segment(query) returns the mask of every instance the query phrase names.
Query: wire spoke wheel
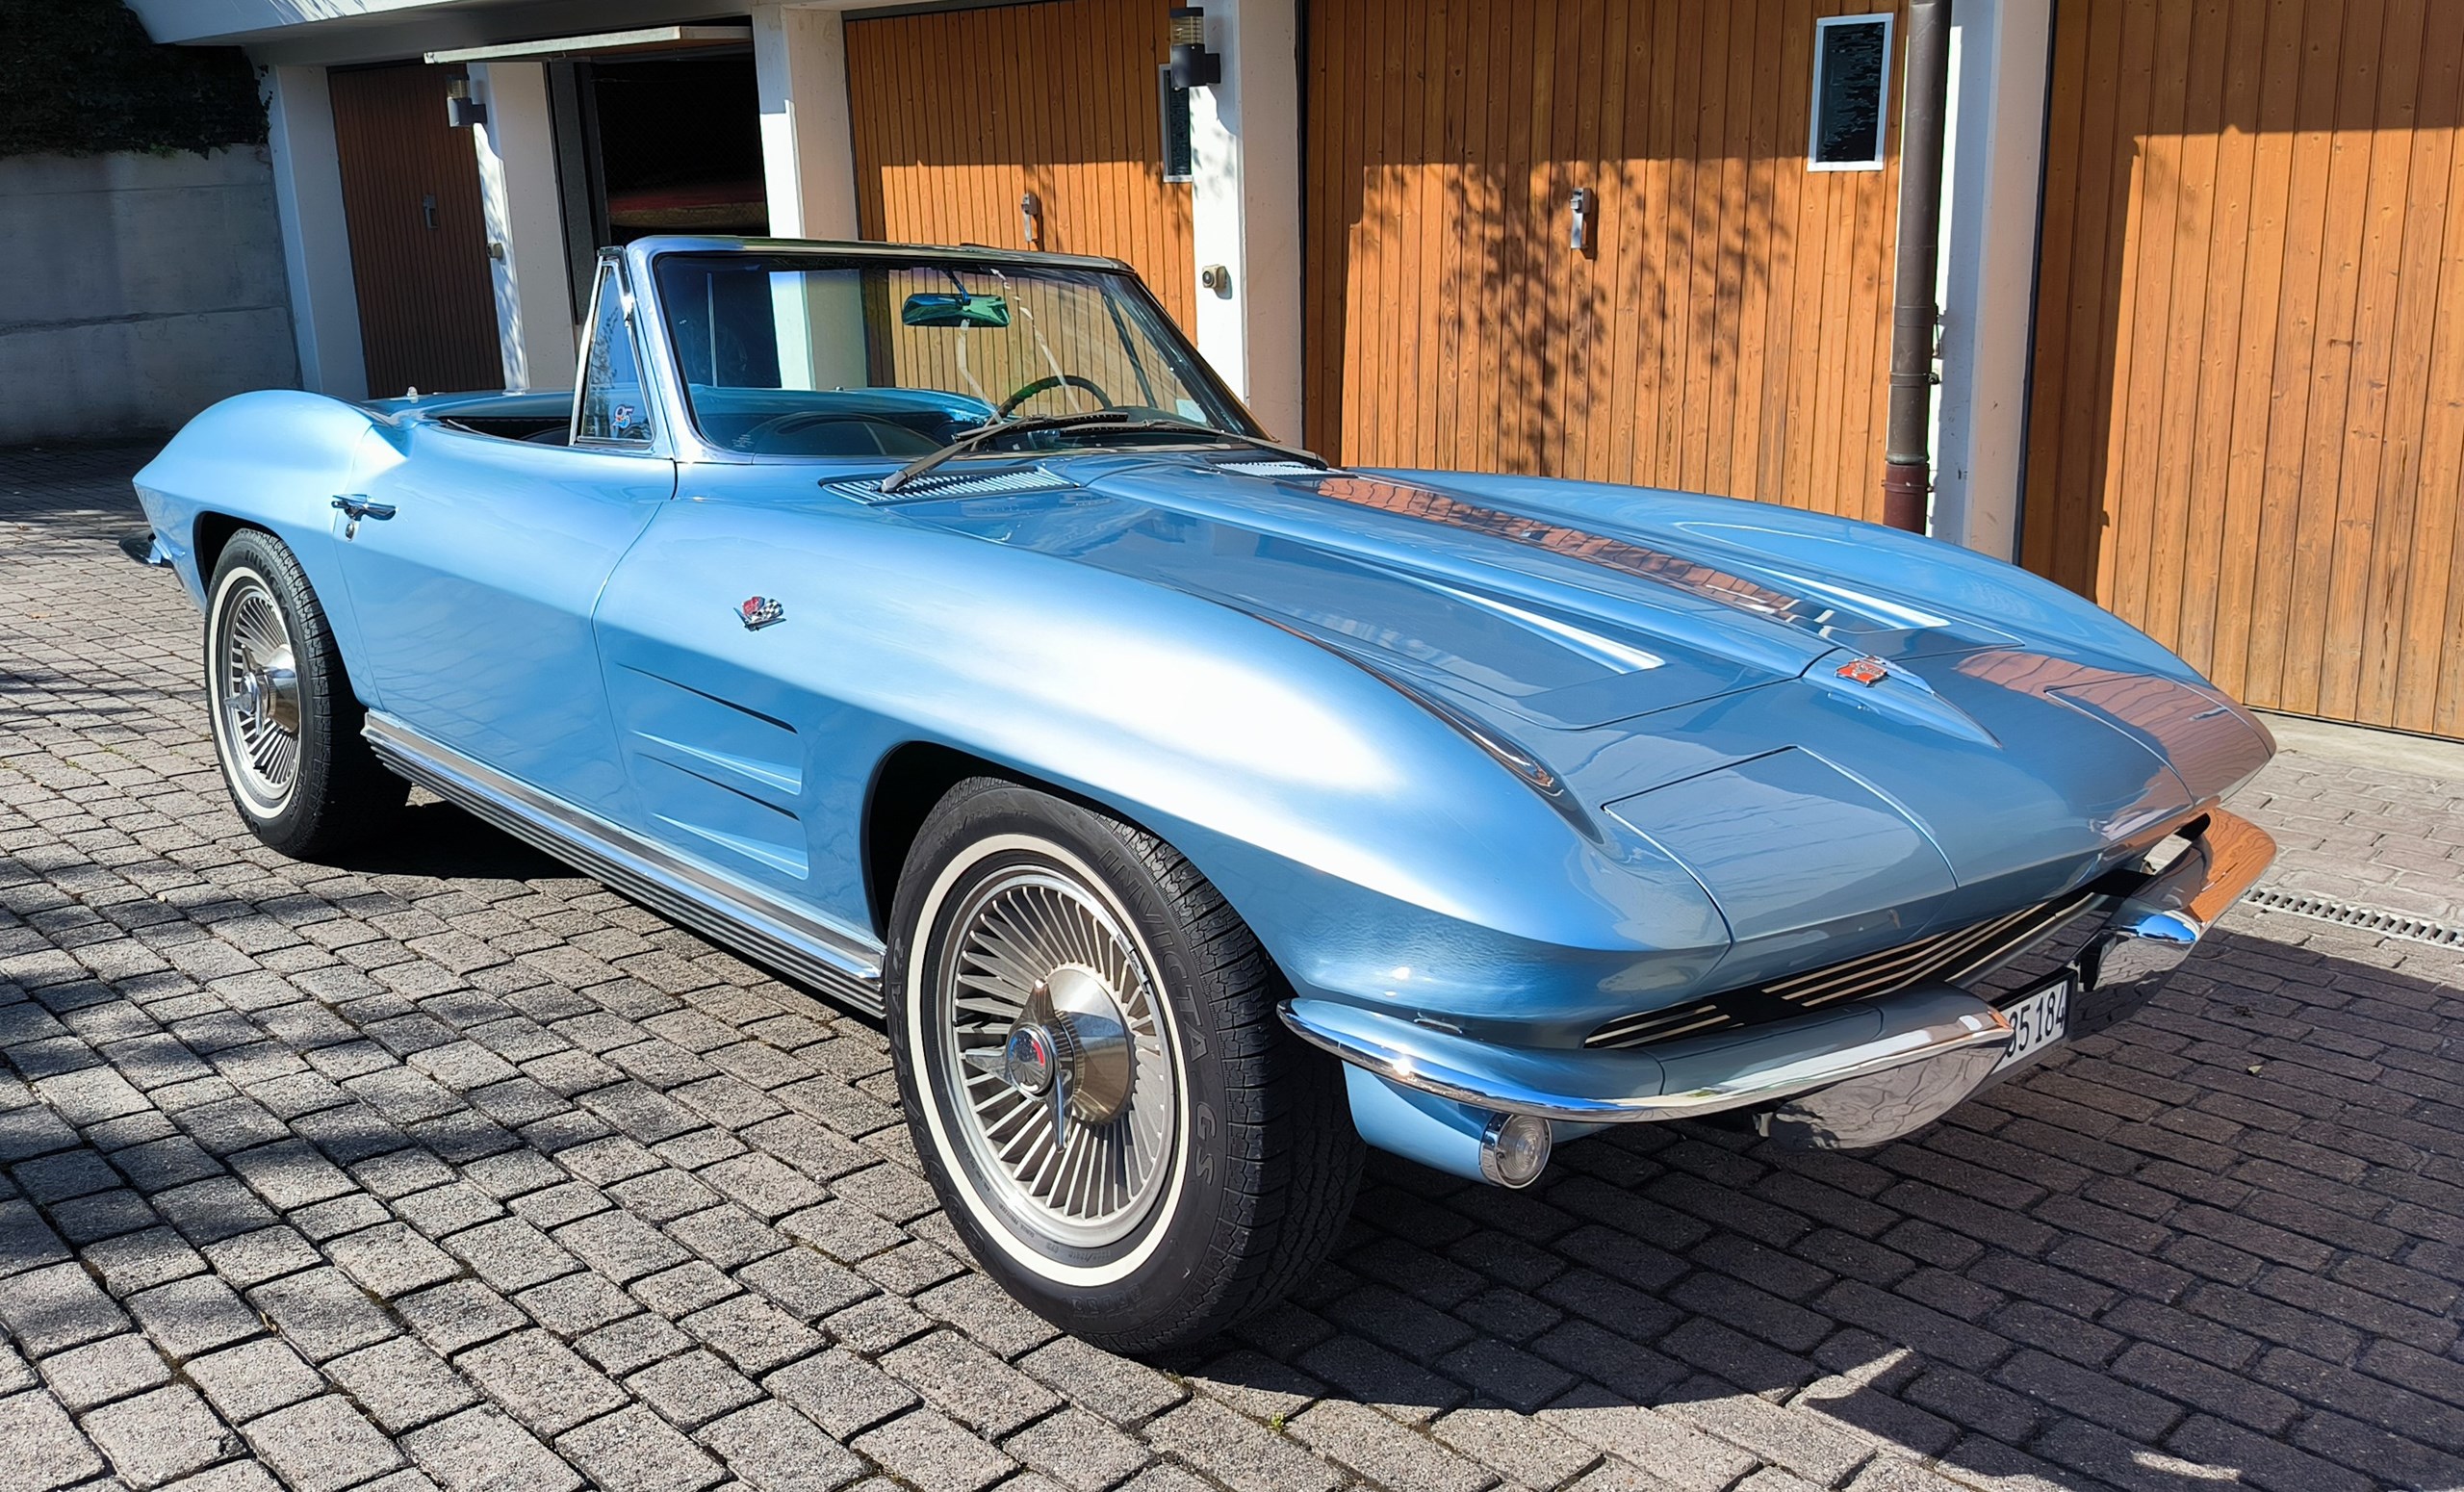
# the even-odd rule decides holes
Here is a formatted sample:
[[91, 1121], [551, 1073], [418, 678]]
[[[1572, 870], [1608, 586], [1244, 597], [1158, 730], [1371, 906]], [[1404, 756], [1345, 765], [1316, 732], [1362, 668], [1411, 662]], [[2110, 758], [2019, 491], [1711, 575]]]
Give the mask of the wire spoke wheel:
[[254, 574], [242, 574], [222, 589], [214, 620], [209, 686], [225, 760], [236, 785], [254, 808], [268, 815], [279, 812], [294, 793], [301, 763], [301, 711], [298, 668], [293, 643], [280, 605], [265, 582]]
[[1055, 1243], [1073, 1248], [1102, 1248], [1136, 1230], [1165, 1186], [1175, 1140], [1175, 1074], [1161, 996], [1144, 958], [1104, 897], [1055, 866], [1022, 863], [998, 870], [968, 890], [954, 912], [931, 990], [942, 1079], [962, 1140], [1014, 1219]]

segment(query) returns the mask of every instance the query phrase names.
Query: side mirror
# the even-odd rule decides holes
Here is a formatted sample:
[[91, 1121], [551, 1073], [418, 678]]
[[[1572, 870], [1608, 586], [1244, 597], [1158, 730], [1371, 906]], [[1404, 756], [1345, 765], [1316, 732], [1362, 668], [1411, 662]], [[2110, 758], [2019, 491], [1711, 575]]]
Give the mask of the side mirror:
[[1006, 327], [1012, 323], [1006, 296], [951, 293], [919, 293], [910, 295], [902, 305], [901, 322], [908, 326], [952, 328], [970, 326]]

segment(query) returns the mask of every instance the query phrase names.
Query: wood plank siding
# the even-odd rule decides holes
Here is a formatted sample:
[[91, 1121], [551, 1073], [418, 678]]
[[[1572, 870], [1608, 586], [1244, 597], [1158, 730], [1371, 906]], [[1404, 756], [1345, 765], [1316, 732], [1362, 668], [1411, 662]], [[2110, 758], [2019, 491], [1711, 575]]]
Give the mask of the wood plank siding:
[[[1878, 519], [1897, 177], [1900, 59], [1892, 57], [1884, 170], [1809, 171], [1806, 159], [1816, 17], [1889, 10], [1850, 0], [1309, 0], [1304, 34], [1307, 440], [1347, 462], [1539, 473], [1693, 489]], [[1569, 247], [1569, 198], [1585, 186], [1599, 196], [1591, 249]]]
[[410, 64], [332, 71], [329, 78], [341, 183], [369, 389], [374, 397], [397, 397], [412, 386], [429, 393], [495, 389], [504, 382], [476, 162], [469, 133], [447, 125], [447, 83], [462, 69]]
[[2464, 79], [2464, 5], [2448, 0], [2062, 0], [2055, 41], [2023, 544], [2027, 565], [2119, 612], [2251, 705], [2449, 735], [2464, 734], [2464, 569], [2455, 565], [2464, 496], [2464, 152], [2456, 137]]
[[1019, 201], [1029, 191], [1040, 198], [1045, 250], [1115, 256], [1134, 265], [1184, 330], [1194, 327], [1196, 293], [1189, 185], [1164, 181], [1158, 69], [1168, 60], [1164, 9], [1159, 0], [1044, 0], [1031, 4], [850, 20], [845, 25], [860, 230], [866, 239], [925, 244], [973, 243], [1024, 247]]

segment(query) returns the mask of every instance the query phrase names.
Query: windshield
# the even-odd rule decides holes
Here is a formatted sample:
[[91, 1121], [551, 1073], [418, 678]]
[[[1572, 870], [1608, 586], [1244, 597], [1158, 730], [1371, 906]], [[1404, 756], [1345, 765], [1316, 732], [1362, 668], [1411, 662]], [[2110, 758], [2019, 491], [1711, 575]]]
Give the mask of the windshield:
[[[911, 460], [995, 424], [1103, 413], [1119, 417], [1108, 423], [1174, 422], [1199, 427], [1177, 437], [1203, 439], [1207, 429], [1244, 437], [1254, 429], [1204, 371], [1194, 350], [1125, 273], [1052, 266], [1002, 266], [797, 254], [664, 254], [655, 261], [661, 310], [695, 424], [710, 444], [752, 454]], [[1173, 439], [1171, 431], [1109, 429], [1062, 427], [1036, 431], [1039, 442], [1123, 444]]]

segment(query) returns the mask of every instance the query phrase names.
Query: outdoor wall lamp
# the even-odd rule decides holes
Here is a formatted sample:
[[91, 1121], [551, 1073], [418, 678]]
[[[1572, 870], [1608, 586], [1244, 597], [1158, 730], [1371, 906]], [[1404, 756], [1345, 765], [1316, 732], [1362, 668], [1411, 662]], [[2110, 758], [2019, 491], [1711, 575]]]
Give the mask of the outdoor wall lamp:
[[1592, 245], [1594, 220], [1597, 211], [1596, 193], [1590, 188], [1577, 188], [1572, 193], [1569, 204], [1570, 216], [1569, 245], [1577, 253], [1588, 253]]
[[1042, 206], [1037, 193], [1029, 192], [1021, 195], [1019, 202], [1022, 234], [1026, 247], [1040, 248], [1042, 238]]
[[1170, 70], [1172, 87], [1186, 89], [1218, 85], [1221, 78], [1221, 57], [1205, 47], [1204, 13], [1201, 7], [1174, 7], [1169, 11]]
[[486, 122], [486, 111], [483, 105], [471, 97], [469, 82], [464, 78], [449, 79], [447, 86], [448, 119], [449, 128], [459, 128], [482, 125]]

